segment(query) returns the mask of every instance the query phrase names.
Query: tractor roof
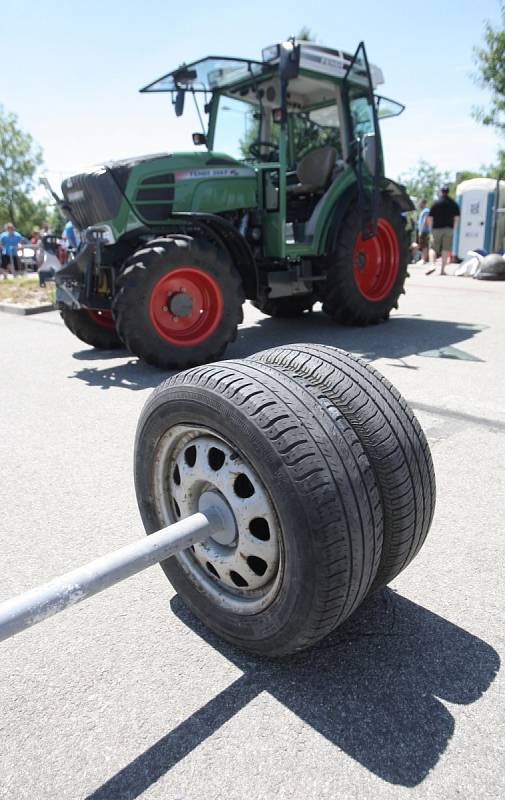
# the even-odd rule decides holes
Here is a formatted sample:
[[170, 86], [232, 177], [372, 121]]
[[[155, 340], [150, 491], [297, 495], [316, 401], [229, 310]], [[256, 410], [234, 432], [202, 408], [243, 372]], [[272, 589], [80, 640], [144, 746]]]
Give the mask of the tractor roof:
[[[300, 45], [300, 69], [308, 70], [319, 73], [323, 76], [332, 78], [343, 79], [353, 59], [353, 55], [340, 50], [333, 49], [310, 42], [302, 41], [296, 43]], [[262, 50], [263, 63], [274, 64], [279, 62], [280, 56], [280, 44], [276, 43]], [[370, 63], [370, 72], [374, 89], [384, 81], [382, 69]], [[359, 82], [359, 70], [354, 69], [353, 82]], [[366, 76], [363, 71], [363, 82], [366, 83]]]
[[[220, 56], [210, 56], [188, 64], [184, 64], [142, 88], [140, 92], [173, 92], [181, 89], [197, 92], [208, 92], [272, 73], [280, 57], [280, 44], [274, 44], [262, 50], [263, 61]], [[300, 42], [300, 69], [321, 74], [321, 78], [343, 79], [351, 63], [353, 56], [345, 52], [328, 48], [309, 42]], [[384, 81], [382, 71], [374, 65], [369, 65], [374, 89]], [[359, 69], [355, 69], [352, 82], [361, 83]], [[363, 83], [366, 83], [366, 76], [363, 71]]]

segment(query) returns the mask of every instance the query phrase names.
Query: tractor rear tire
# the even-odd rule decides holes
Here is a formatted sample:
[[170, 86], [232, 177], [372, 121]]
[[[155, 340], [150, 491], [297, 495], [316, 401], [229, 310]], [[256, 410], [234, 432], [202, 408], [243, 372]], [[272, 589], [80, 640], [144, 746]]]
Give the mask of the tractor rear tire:
[[117, 333], [115, 324], [110, 311], [99, 311], [91, 309], [72, 309], [64, 307], [61, 311], [61, 316], [66, 327], [80, 340], [98, 349], [113, 349], [124, 348], [124, 345]]
[[370, 591], [378, 590], [395, 578], [410, 562], [419, 551], [425, 540], [433, 518], [436, 494], [434, 470], [430, 450], [423, 432], [414, 414], [402, 396], [389, 381], [365, 361], [333, 347], [305, 343], [282, 346], [256, 354], [250, 358], [284, 370], [297, 379], [310, 384], [319, 395], [323, 394], [347, 420], [358, 437], [374, 471], [381, 496], [384, 516], [384, 536], [380, 564]]
[[113, 309], [119, 334], [130, 351], [152, 365], [165, 369], [183, 368], [216, 359], [222, 354], [228, 343], [236, 339], [237, 327], [243, 318], [242, 307], [245, 298], [241, 279], [226, 253], [206, 241], [189, 237], [175, 236], [153, 240], [137, 251], [128, 260], [117, 281], [118, 291], [113, 302]]
[[306, 311], [311, 311], [316, 299], [311, 295], [303, 295], [301, 296], [293, 296], [284, 298], [268, 299], [263, 302], [254, 301], [253, 305], [265, 314], [275, 318], [295, 318], [300, 316]]
[[221, 636], [239, 647], [268, 656], [281, 656], [309, 647], [339, 625], [358, 607], [374, 579], [382, 546], [382, 512], [375, 478], [359, 440], [343, 416], [329, 402], [282, 371], [271, 366], [250, 361], [226, 361], [193, 369], [168, 379], [155, 390], [140, 413], [135, 446], [135, 485], [140, 512], [148, 534], [198, 510], [201, 493], [218, 495], [235, 518], [234, 538], [225, 547], [210, 539], [162, 562], [161, 566], [179, 595], [202, 621]]
[[375, 324], [388, 319], [391, 310], [398, 307], [399, 296], [403, 293], [409, 258], [408, 237], [405, 231], [405, 223], [399, 209], [387, 195], [382, 195], [379, 204], [376, 236], [363, 241], [361, 233], [361, 213], [356, 203], [352, 205], [343, 220], [334, 254], [330, 256], [323, 305], [323, 310], [336, 321], [342, 324], [357, 325]]

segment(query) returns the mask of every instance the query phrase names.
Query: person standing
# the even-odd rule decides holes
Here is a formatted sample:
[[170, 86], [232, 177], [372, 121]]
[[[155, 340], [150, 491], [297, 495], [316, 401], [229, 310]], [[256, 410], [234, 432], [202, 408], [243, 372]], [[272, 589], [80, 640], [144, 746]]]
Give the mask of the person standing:
[[445, 275], [445, 269], [447, 262], [448, 254], [452, 247], [454, 228], [458, 225], [460, 214], [460, 210], [457, 204], [453, 199], [449, 197], [449, 190], [447, 186], [440, 188], [438, 200], [429, 209], [428, 221], [432, 235], [432, 240], [434, 252], [431, 266], [426, 273], [428, 275], [435, 272], [435, 261], [440, 255], [442, 259], [440, 275]]
[[1, 262], [2, 274], [6, 275], [9, 272], [14, 275], [20, 268], [20, 262], [17, 254], [19, 245], [28, 242], [26, 238], [16, 231], [13, 223], [7, 223], [4, 231], [0, 234], [1, 256]]
[[430, 227], [429, 225], [428, 218], [430, 211], [425, 198], [421, 198], [419, 202], [419, 214], [417, 222], [418, 243], [421, 254], [422, 263], [424, 264], [429, 262]]
[[67, 250], [77, 250], [78, 246], [78, 242], [75, 230], [72, 221], [68, 220], [65, 225], [63, 231], [63, 238], [64, 238]]

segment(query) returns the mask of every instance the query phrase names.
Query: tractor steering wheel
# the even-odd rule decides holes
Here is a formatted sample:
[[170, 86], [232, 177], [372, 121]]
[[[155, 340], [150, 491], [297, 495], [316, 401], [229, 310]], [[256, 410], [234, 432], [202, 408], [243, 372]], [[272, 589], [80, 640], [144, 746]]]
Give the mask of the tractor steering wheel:
[[278, 144], [270, 141], [257, 140], [249, 145], [249, 152], [254, 158], [261, 159], [262, 157], [261, 148], [269, 148], [271, 152], [268, 157], [269, 159], [278, 149]]

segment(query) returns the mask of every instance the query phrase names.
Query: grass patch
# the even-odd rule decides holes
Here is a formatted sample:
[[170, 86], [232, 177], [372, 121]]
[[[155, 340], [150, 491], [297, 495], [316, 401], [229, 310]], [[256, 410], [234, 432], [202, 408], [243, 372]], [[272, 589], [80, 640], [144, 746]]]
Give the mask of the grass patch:
[[48, 283], [43, 289], [39, 285], [39, 280], [37, 274], [28, 274], [0, 280], [0, 303], [9, 303], [30, 306], [35, 306], [53, 304], [55, 299], [55, 288], [54, 283]]

